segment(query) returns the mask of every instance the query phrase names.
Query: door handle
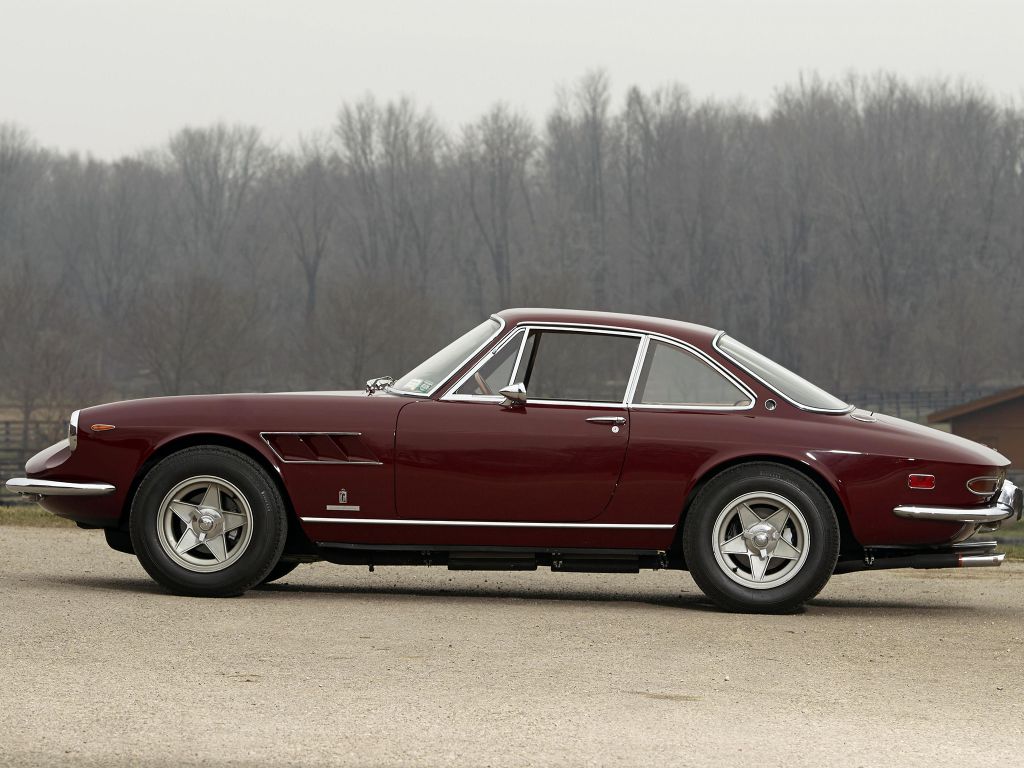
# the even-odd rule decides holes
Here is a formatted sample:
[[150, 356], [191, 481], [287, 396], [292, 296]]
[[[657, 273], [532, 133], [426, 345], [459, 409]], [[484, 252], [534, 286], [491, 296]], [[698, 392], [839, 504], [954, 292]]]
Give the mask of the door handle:
[[625, 424], [626, 420], [624, 417], [610, 416], [603, 416], [599, 417], [591, 417], [586, 419], [587, 422], [601, 424], [608, 424], [617, 426], [621, 426]]

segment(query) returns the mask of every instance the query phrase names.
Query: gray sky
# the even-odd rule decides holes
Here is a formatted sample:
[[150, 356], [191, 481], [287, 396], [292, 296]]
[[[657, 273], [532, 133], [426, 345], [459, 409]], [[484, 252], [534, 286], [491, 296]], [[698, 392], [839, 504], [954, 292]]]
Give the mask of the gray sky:
[[0, 121], [13, 121], [29, 129], [43, 145], [109, 158], [162, 144], [177, 128], [222, 120], [259, 125], [271, 139], [289, 143], [306, 133], [329, 128], [340, 104], [371, 92], [383, 100], [408, 94], [450, 126], [461, 126], [500, 99], [542, 121], [558, 85], [571, 83], [590, 68], [606, 68], [618, 99], [630, 84], [650, 88], [673, 81], [685, 83], [696, 97], [742, 98], [763, 107], [775, 88], [812, 69], [829, 76], [886, 69], [910, 77], [961, 76], [985, 86], [998, 96], [1020, 100], [1024, 94], [1024, 0], [856, 0], [619, 0], [424, 0], [420, 2], [317, 0], [0, 0]]

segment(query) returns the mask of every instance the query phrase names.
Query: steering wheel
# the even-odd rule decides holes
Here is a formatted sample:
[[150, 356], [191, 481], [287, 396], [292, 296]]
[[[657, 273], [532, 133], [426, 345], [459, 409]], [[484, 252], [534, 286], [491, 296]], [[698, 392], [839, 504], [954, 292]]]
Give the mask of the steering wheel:
[[493, 393], [479, 371], [474, 373], [474, 379], [477, 386], [483, 395], [493, 395]]

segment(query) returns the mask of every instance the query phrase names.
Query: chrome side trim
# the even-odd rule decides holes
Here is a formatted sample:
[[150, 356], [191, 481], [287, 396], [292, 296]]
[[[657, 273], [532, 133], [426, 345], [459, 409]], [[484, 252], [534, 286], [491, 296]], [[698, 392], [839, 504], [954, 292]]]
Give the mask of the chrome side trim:
[[326, 508], [327, 511], [349, 511], [356, 512], [360, 511], [360, 505], [327, 505]]
[[395, 525], [430, 526], [524, 528], [560, 528], [585, 529], [655, 530], [675, 528], [673, 524], [635, 524], [520, 522], [494, 521], [456, 521], [434, 520], [400, 519], [329, 518], [321, 517], [302, 517], [301, 521], [313, 523]]
[[88, 496], [107, 495], [115, 492], [115, 486], [107, 483], [75, 483], [26, 478], [12, 478], [6, 482], [6, 488], [10, 491], [22, 494], [42, 497], [49, 496]]
[[285, 464], [312, 464], [358, 466], [380, 466], [383, 462], [372, 460], [289, 460], [282, 457], [274, 447], [267, 436], [282, 435], [300, 436], [305, 435], [311, 435], [330, 436], [335, 435], [355, 437], [361, 436], [362, 432], [335, 431], [331, 432], [315, 431], [269, 431], [260, 433], [260, 437], [279, 461]]
[[725, 358], [770, 390], [775, 393], [794, 406], [802, 410], [810, 412], [832, 414], [848, 414], [858, 409], [852, 404], [843, 409], [824, 409], [804, 405], [792, 399], [779, 390], [769, 384], [764, 379], [750, 371], [748, 368], [732, 357], [720, 346], [720, 339], [726, 335], [725, 331], [719, 331], [712, 342], [712, 346]]

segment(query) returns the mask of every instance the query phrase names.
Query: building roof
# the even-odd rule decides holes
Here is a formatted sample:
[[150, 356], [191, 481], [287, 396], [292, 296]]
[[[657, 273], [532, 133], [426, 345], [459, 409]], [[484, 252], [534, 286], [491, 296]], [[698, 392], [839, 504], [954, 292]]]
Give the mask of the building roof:
[[1024, 397], [1024, 385], [1000, 392], [929, 414], [928, 423], [934, 423], [945, 422], [981, 410], [1013, 400]]

